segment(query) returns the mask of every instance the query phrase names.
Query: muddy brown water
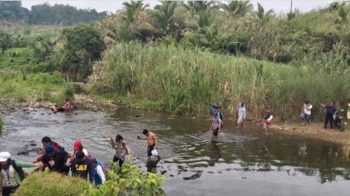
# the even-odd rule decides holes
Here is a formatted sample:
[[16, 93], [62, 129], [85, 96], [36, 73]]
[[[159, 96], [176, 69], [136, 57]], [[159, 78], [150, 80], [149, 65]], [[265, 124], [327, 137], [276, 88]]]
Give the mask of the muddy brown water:
[[144, 162], [146, 158], [146, 145], [144, 141], [137, 140], [137, 136], [141, 135], [143, 128], [147, 128], [155, 132], [159, 139], [162, 160], [159, 166], [159, 170], [166, 171], [165, 175], [167, 180], [163, 187], [168, 195], [240, 195], [244, 196], [273, 195], [280, 196], [309, 195], [327, 196], [329, 195], [348, 196], [350, 191], [350, 174], [349, 147], [327, 142], [283, 135], [272, 133], [264, 135], [259, 127], [247, 127], [242, 131], [237, 131], [232, 123], [225, 119], [224, 134], [219, 136], [219, 143], [209, 143], [210, 135], [208, 128], [210, 124], [210, 119], [196, 118], [188, 116], [176, 116], [164, 113], [156, 113], [125, 108], [121, 108], [117, 113], [107, 115], [101, 112], [79, 111], [67, 114], [62, 113], [52, 114], [49, 110], [41, 109], [27, 113], [20, 110], [13, 112], [7, 112], [3, 115], [6, 130], [0, 138], [0, 150], [12, 152], [14, 158], [23, 161], [33, 161], [37, 155], [34, 151], [26, 155], [16, 155], [23, 147], [36, 144], [40, 145], [40, 139], [45, 136], [49, 136], [71, 151], [74, 140], [80, 139], [85, 147], [96, 157], [102, 161], [107, 162], [112, 159], [114, 153], [109, 144], [109, 137], [114, 136], [118, 133], [124, 136], [132, 151], [134, 159], [140, 163]]

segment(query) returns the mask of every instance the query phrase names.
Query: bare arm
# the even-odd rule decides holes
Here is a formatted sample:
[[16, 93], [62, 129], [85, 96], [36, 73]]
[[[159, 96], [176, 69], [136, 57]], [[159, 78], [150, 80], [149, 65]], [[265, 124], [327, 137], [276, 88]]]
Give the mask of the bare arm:
[[147, 140], [147, 138], [145, 137], [143, 138], [139, 136], [136, 137], [140, 140]]

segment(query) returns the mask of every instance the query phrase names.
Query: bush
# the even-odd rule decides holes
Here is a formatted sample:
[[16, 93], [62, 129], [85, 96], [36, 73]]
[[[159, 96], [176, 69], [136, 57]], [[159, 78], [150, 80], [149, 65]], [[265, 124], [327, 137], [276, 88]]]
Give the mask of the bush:
[[29, 175], [21, 184], [18, 190], [16, 191], [15, 196], [50, 196], [54, 195], [67, 196], [78, 196], [83, 194], [86, 189], [90, 186], [89, 182], [80, 178], [64, 176], [60, 174], [56, 173], [36, 172]]
[[160, 185], [164, 181], [163, 177], [152, 173], [142, 174], [141, 170], [136, 167], [136, 166], [128, 164], [124, 164], [122, 172], [118, 174], [118, 169], [116, 165], [117, 164], [113, 164], [110, 171], [108, 172], [108, 176], [109, 180], [98, 188], [91, 187], [86, 191], [87, 195], [99, 196], [112, 195], [135, 195], [158, 196], [166, 195], [165, 194]]

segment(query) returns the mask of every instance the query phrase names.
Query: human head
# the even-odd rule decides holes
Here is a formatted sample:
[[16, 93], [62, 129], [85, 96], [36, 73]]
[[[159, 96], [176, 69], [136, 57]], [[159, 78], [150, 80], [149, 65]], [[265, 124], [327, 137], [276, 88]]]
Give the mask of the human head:
[[77, 160], [81, 161], [85, 159], [85, 155], [83, 151], [82, 150], [78, 150], [75, 155]]
[[0, 152], [0, 162], [2, 165], [6, 165], [11, 156], [12, 155], [8, 152]]
[[307, 101], [306, 99], [305, 104], [309, 104], [310, 103], [308, 99]]
[[144, 129], [143, 131], [143, 135], [148, 136], [149, 132], [147, 129]]
[[76, 140], [73, 145], [73, 148], [74, 152], [79, 151], [77, 150], [82, 150], [83, 147], [81, 141], [80, 140]]
[[50, 138], [46, 136], [44, 137], [43, 137], [41, 141], [42, 141], [42, 143], [44, 146], [45, 147], [51, 143], [52, 142], [51, 138]]
[[123, 137], [122, 136], [118, 134], [116, 137], [116, 141], [119, 142], [123, 140]]
[[246, 106], [245, 105], [245, 103], [243, 102], [239, 105], [242, 107]]
[[69, 102], [69, 99], [67, 98], [66, 97], [65, 102]]
[[53, 155], [55, 151], [52, 145], [47, 145], [45, 148], [45, 154], [51, 156]]
[[269, 107], [265, 107], [265, 111], [268, 112], [270, 111]]

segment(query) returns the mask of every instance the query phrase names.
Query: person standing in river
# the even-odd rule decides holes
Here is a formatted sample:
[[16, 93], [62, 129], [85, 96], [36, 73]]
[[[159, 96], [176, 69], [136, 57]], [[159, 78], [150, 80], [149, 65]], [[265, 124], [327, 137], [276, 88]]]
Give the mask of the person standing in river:
[[321, 106], [326, 108], [325, 116], [325, 120], [324, 129], [327, 129], [328, 122], [330, 122], [330, 126], [332, 130], [333, 128], [334, 117], [333, 115], [335, 114], [336, 110], [334, 104], [335, 106], [334, 102], [330, 102], [330, 103], [326, 105], [322, 104], [320, 104]]
[[265, 131], [265, 133], [267, 133], [269, 125], [271, 125], [273, 117], [272, 113], [270, 112], [269, 108], [265, 108], [265, 110], [263, 118], [263, 127]]
[[147, 140], [147, 145], [148, 143], [147, 150], [147, 155], [149, 160], [152, 155], [152, 152], [153, 150], [158, 148], [158, 143], [156, 135], [152, 132], [147, 130], [148, 129], [144, 129], [143, 131], [143, 135], [146, 137], [143, 138], [139, 136], [137, 138], [141, 140]]
[[119, 168], [119, 172], [123, 171], [122, 170], [122, 166], [126, 158], [127, 159], [130, 155], [131, 153], [129, 148], [126, 144], [123, 137], [122, 136], [118, 134], [115, 139], [115, 142], [112, 137], [111, 139], [111, 143], [114, 150], [115, 148], [115, 154], [113, 158], [113, 162], [116, 163], [118, 163]]
[[243, 127], [245, 125], [243, 124], [246, 118], [246, 111], [245, 104], [243, 103], [241, 103], [238, 110], [237, 128], [239, 129]]
[[211, 140], [214, 142], [216, 142], [218, 139], [218, 135], [220, 131], [221, 133], [222, 125], [222, 121], [220, 117], [217, 113], [215, 113], [212, 119], [212, 122], [209, 130], [212, 132], [212, 136]]

